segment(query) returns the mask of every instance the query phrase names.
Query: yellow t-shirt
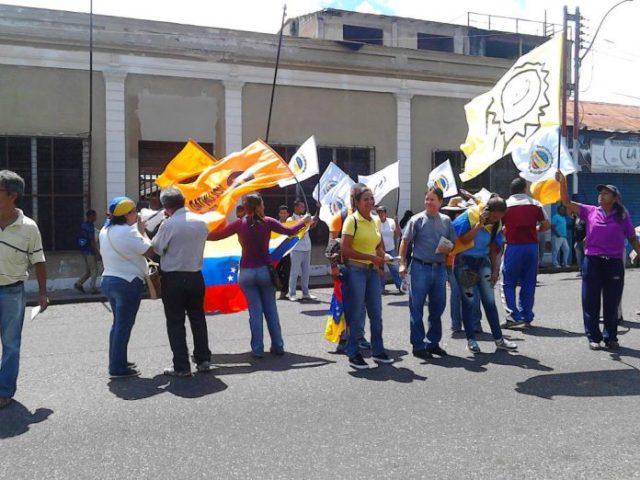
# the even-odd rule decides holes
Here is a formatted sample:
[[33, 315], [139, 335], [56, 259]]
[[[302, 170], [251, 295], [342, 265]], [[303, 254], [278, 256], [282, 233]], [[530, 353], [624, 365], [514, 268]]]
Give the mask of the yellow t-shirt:
[[[379, 217], [375, 216], [370, 220], [366, 219], [357, 211], [353, 214], [346, 217], [342, 230], [342, 235], [349, 235], [353, 237], [352, 248], [361, 253], [372, 255], [376, 255], [376, 248], [381, 241], [381, 229]], [[373, 262], [366, 260], [352, 260], [366, 264], [370, 264]], [[357, 220], [357, 230], [355, 227]]]

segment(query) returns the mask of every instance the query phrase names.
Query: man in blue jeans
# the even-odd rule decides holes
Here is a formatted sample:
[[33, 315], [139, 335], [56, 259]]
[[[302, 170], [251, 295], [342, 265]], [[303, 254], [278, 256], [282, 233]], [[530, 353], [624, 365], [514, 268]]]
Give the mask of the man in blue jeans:
[[[456, 239], [456, 235], [450, 218], [439, 212], [443, 201], [443, 192], [439, 188], [430, 187], [425, 196], [425, 211], [414, 215], [405, 227], [400, 247], [400, 273], [403, 277], [407, 275], [406, 253], [408, 246], [412, 243], [412, 257], [410, 271], [409, 305], [410, 309], [410, 338], [414, 356], [424, 359], [430, 358], [434, 355], [445, 356], [447, 352], [439, 346], [442, 335], [441, 317], [446, 305], [446, 257]], [[429, 312], [428, 327], [426, 334], [423, 319], [424, 302], [429, 297], [428, 308]], [[441, 242], [443, 238], [451, 242], [451, 246], [443, 246]]]
[[34, 265], [39, 289], [39, 306], [43, 312], [47, 307], [45, 258], [43, 251], [40, 232], [35, 222], [26, 216], [17, 207], [24, 191], [24, 180], [14, 172], [7, 170], [0, 170], [0, 337], [2, 345], [2, 358], [0, 362], [0, 409], [8, 406], [16, 393], [22, 330], [26, 303], [25, 299], [24, 282], [28, 277], [27, 271], [29, 264]]

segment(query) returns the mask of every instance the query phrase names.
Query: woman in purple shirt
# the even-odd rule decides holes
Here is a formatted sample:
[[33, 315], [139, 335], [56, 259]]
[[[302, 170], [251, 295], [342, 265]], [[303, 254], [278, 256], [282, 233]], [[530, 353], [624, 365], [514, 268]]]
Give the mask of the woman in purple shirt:
[[[622, 204], [620, 191], [613, 185], [598, 185], [598, 206], [586, 205], [570, 201], [565, 177], [559, 170], [555, 177], [560, 183], [562, 204], [572, 213], [577, 214], [586, 224], [586, 237], [584, 241], [585, 254], [582, 267], [582, 301], [584, 326], [591, 350], [601, 349], [601, 342], [604, 341], [605, 348], [614, 349], [619, 347], [617, 336], [617, 310], [621, 299], [624, 283], [624, 272], [625, 238], [640, 256], [640, 248], [629, 213]], [[600, 332], [599, 319], [601, 300], [604, 320], [604, 331]]]
[[269, 240], [272, 231], [287, 235], [294, 235], [312, 220], [308, 215], [299, 222], [290, 227], [286, 227], [273, 218], [265, 216], [263, 200], [259, 194], [250, 194], [245, 197], [243, 204], [246, 214], [243, 218], [239, 219], [220, 230], [209, 234], [209, 240], [220, 240], [237, 233], [242, 249], [239, 274], [239, 285], [248, 301], [249, 319], [251, 334], [251, 348], [255, 357], [260, 358], [264, 356], [263, 332], [263, 314], [266, 321], [271, 339], [271, 352], [277, 355], [284, 355], [284, 345], [282, 337], [275, 297], [276, 289], [272, 282], [268, 267], [272, 263], [269, 253]]

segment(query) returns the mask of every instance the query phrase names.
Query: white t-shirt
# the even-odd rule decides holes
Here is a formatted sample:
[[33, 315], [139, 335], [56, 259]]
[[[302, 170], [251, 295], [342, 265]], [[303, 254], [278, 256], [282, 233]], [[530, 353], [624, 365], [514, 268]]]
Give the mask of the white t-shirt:
[[384, 248], [385, 252], [390, 251], [395, 248], [395, 235], [396, 225], [394, 220], [388, 217], [384, 223], [381, 222], [381, 232], [383, 240]]
[[[302, 252], [311, 251], [312, 246], [308, 231], [294, 247], [293, 251], [297, 251]], [[295, 213], [286, 220], [288, 221], [297, 221], [303, 218], [305, 215], [300, 215]]]
[[129, 283], [137, 277], [143, 280], [148, 268], [146, 261], [143, 255], [151, 246], [151, 242], [139, 233], [135, 224], [133, 225], [113, 225], [100, 231], [100, 251], [104, 267], [103, 276], [113, 276], [125, 279]]

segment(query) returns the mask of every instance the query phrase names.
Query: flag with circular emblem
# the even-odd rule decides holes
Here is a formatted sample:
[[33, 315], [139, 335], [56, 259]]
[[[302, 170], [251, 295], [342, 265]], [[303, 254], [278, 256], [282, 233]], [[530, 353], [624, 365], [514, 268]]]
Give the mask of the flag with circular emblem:
[[295, 184], [296, 182], [301, 182], [315, 175], [319, 175], [319, 169], [316, 144], [314, 136], [311, 136], [305, 141], [292, 157], [289, 162], [289, 167], [295, 176], [295, 178], [291, 179], [281, 180], [278, 186], [283, 187]]

